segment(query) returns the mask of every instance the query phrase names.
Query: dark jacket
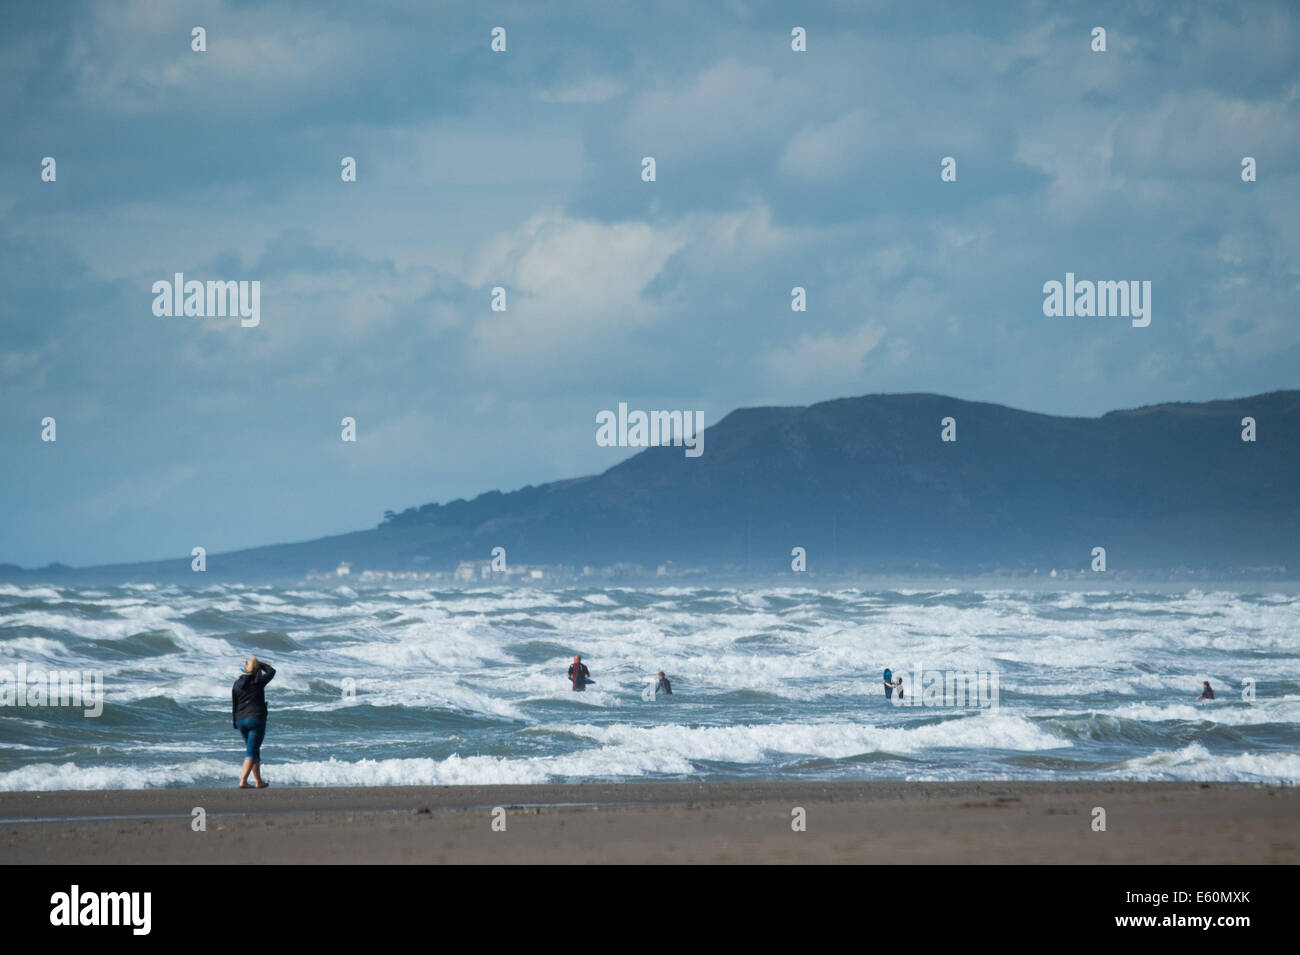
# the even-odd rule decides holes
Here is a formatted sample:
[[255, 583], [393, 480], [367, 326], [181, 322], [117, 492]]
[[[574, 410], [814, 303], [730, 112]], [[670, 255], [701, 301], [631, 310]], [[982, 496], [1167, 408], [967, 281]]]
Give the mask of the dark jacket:
[[276, 672], [274, 668], [263, 662], [256, 674], [243, 674], [235, 681], [232, 691], [232, 725], [245, 718], [256, 717], [266, 718], [268, 713], [264, 695], [265, 685], [272, 680]]
[[589, 670], [585, 664], [579, 664], [580, 668], [579, 672], [575, 674], [575, 665], [571, 664], [568, 670], [568, 675], [574, 691], [585, 691], [586, 682], [589, 677]]

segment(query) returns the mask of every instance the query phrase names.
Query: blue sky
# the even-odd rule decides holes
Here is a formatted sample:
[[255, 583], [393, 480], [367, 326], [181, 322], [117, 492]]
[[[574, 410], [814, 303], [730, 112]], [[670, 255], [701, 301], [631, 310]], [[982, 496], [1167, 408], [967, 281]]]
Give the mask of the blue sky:
[[[604, 470], [630, 452], [595, 444], [595, 413], [612, 407], [701, 409], [710, 424], [741, 405], [796, 404], [874, 392], [936, 392], [1057, 414], [1087, 415], [1166, 400], [1204, 400], [1298, 387], [1300, 13], [1287, 3], [736, 3], [59, 3], [8, 8], [0, 33], [0, 403], [0, 562], [80, 564], [186, 555], [198, 543], [212, 552], [374, 526], [384, 511]], [[1151, 280], [1152, 323], [1044, 317], [1042, 285], [1070, 271], [1082, 278]], [[190, 278], [260, 280], [262, 323], [153, 316], [151, 284], [178, 271]], [[358, 182], [340, 181], [341, 157], [357, 158]], [[1256, 157], [1259, 181], [1241, 182], [1241, 157]], [[957, 182], [940, 182], [941, 157], [957, 158]], [[791, 287], [807, 288], [808, 311], [790, 311]], [[358, 442], [339, 440], [344, 415], [357, 419]], [[190, 50], [191, 27], [207, 29], [207, 53]], [[807, 29], [807, 53], [790, 50], [791, 27]], [[1092, 27], [1107, 28], [1107, 53], [1090, 50]], [[492, 27], [507, 28], [507, 52], [490, 51]], [[490, 310], [490, 290], [507, 288], [508, 312]], [[657, 182], [641, 181], [641, 157], [656, 157]], [[57, 419], [57, 443], [39, 440], [45, 415]], [[42, 157], [57, 159], [57, 182], [40, 181]]]

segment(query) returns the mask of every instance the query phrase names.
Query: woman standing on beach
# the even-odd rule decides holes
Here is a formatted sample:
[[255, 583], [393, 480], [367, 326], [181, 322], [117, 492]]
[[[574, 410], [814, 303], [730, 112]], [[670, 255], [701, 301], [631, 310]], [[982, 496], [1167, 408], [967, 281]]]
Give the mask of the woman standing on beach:
[[264, 788], [270, 784], [264, 782], [260, 774], [260, 747], [265, 734], [268, 711], [264, 695], [265, 686], [276, 675], [273, 667], [251, 656], [244, 664], [243, 673], [235, 682], [232, 691], [232, 725], [241, 732], [246, 744], [246, 751], [238, 788], [252, 788], [247, 781], [251, 770], [257, 788]]

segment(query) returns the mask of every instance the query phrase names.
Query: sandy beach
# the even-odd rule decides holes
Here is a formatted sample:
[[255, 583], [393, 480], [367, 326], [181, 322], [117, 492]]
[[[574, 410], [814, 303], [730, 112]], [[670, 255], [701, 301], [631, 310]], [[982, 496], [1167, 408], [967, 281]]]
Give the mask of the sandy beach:
[[[218, 789], [182, 789], [0, 793], [0, 864], [486, 863], [737, 863], [1294, 864], [1300, 861], [1300, 789], [1242, 784], [961, 782], [780, 782], [747, 783], [639, 783], [518, 786]], [[1092, 831], [1093, 807], [1106, 810], [1106, 832]], [[805, 810], [806, 831], [793, 831], [796, 807]], [[194, 830], [195, 808], [204, 810], [206, 831]]]

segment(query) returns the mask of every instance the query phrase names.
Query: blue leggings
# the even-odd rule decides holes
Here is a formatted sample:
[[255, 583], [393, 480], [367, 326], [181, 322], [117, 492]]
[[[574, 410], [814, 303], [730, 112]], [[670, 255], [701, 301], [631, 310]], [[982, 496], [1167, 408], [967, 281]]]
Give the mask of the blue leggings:
[[250, 717], [239, 720], [236, 724], [242, 735], [246, 744], [245, 758], [256, 763], [260, 761], [260, 747], [265, 735], [267, 721], [265, 717]]

